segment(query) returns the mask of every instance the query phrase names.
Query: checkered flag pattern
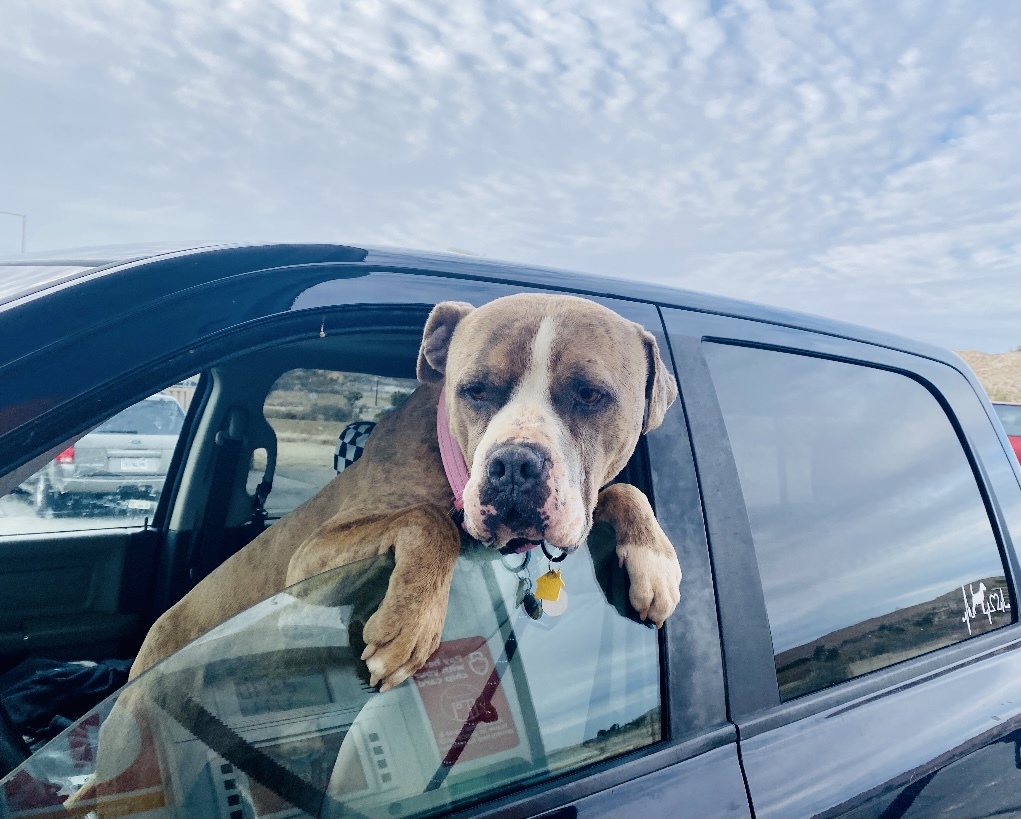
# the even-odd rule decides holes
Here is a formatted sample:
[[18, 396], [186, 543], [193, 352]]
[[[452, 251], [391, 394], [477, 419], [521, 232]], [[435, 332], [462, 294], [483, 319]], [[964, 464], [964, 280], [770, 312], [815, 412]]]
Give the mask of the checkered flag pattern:
[[367, 440], [375, 426], [375, 422], [367, 421], [357, 421], [349, 424], [344, 428], [340, 435], [335, 449], [334, 462], [335, 471], [339, 473], [356, 461], [362, 455]]

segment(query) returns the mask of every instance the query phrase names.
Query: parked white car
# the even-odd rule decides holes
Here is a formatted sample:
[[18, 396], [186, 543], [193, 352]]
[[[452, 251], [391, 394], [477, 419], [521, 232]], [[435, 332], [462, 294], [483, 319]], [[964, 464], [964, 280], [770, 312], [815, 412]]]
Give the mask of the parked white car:
[[37, 514], [46, 517], [69, 510], [77, 504], [103, 502], [121, 504], [130, 509], [152, 510], [161, 492], [184, 419], [184, 413], [176, 400], [165, 395], [154, 395], [123, 410], [61, 452], [35, 478], [31, 491]]

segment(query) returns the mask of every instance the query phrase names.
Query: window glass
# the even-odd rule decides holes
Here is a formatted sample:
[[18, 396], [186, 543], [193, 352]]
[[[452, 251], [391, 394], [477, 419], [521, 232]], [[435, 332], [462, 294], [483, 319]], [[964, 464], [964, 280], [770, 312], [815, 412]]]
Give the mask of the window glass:
[[142, 527], [147, 517], [151, 518], [162, 491], [188, 408], [198, 384], [198, 376], [179, 383], [126, 408], [103, 422], [63, 451], [10, 494], [0, 499], [0, 535], [82, 530], [116, 527]]
[[57, 806], [95, 773], [98, 780], [78, 795], [75, 810], [131, 816], [160, 808], [174, 816], [281, 818], [308, 814], [327, 817], [447, 815], [452, 809], [644, 747], [661, 739], [658, 633], [626, 615], [626, 584], [616, 560], [612, 535], [595, 535], [591, 551], [579, 550], [560, 565], [571, 596], [563, 615], [532, 620], [521, 603], [521, 592], [548, 568], [544, 559], [500, 556], [480, 547], [465, 547], [455, 569], [441, 647], [416, 675], [383, 695], [368, 688], [360, 628], [384, 595], [394, 562], [388, 554], [313, 577], [222, 624], [122, 690], [118, 704], [107, 700], [0, 783], [0, 811], [15, 817]]
[[[335, 461], [340, 437], [350, 424], [358, 422], [373, 422], [407, 398], [417, 386], [416, 380], [318, 369], [294, 369], [285, 373], [275, 382], [264, 403], [264, 414], [277, 436], [277, 460], [272, 491], [265, 506], [270, 519], [281, 517], [314, 495], [337, 474]], [[248, 483], [248, 492], [253, 494], [265, 471], [265, 455], [256, 453]]]
[[1021, 436], [1021, 405], [1014, 404], [997, 403], [993, 405], [997, 415], [1006, 433], [1011, 436]]
[[747, 509], [769, 618], [781, 697], [786, 700], [1001, 627], [1014, 620], [1001, 557], [973, 472], [947, 416], [930, 392], [908, 377], [884, 370], [780, 352], [710, 343], [705, 349], [736, 462]]

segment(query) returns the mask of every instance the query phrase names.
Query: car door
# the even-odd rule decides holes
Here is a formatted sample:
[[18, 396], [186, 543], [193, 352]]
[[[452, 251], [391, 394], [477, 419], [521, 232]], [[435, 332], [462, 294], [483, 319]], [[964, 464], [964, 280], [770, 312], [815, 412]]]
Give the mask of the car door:
[[[639, 483], [649, 492], [665, 530], [676, 546], [686, 576], [682, 602], [661, 635], [662, 706], [666, 712], [661, 741], [618, 761], [599, 763], [594, 770], [537, 783], [525, 792], [502, 796], [480, 793], [479, 805], [462, 809], [465, 816], [519, 816], [566, 810], [565, 815], [617, 815], [628, 806], [643, 805], [643, 815], [747, 815], [748, 806], [736, 754], [736, 734], [726, 719], [714, 599], [699, 498], [683, 410], [680, 406], [668, 415], [665, 423], [647, 437], [647, 458], [638, 460]], [[432, 270], [428, 276], [413, 276], [393, 270], [375, 273], [381, 291], [404, 302], [430, 305], [452, 297], [478, 305], [500, 296], [537, 289], [462, 278], [455, 283]], [[583, 293], [650, 329], [660, 341], [664, 355], [668, 355], [658, 311], [652, 305], [605, 297], [598, 293]], [[331, 308], [352, 298], [349, 280], [315, 285], [294, 301], [301, 309]]]
[[[715, 602], [699, 496], [682, 407], [678, 407], [649, 439], [635, 466], [634, 480], [653, 497], [665, 530], [677, 547], [686, 576], [681, 606], [662, 633], [643, 632], [642, 645], [652, 640], [651, 666], [644, 660], [639, 677], [652, 680], [657, 712], [639, 745], [615, 743], [616, 735], [635, 730], [628, 720], [591, 718], [592, 691], [576, 711], [560, 711], [580, 740], [598, 740], [611, 749], [605, 754], [576, 753], [573, 762], [544, 767], [539, 775], [507, 789], [478, 789], [457, 806], [465, 815], [536, 815], [551, 811], [568, 811], [567, 815], [616, 815], [627, 805], [641, 804], [646, 815], [750, 815], [737, 756], [736, 732], [726, 717]], [[366, 270], [342, 264], [290, 270], [278, 267], [253, 281], [231, 281], [222, 287], [162, 300], [158, 313], [150, 311], [84, 338], [66, 366], [82, 365], [105, 349], [121, 349], [138, 360], [118, 363], [131, 378], [104, 382], [103, 404], [121, 407], [186, 374], [183, 364], [215, 373], [221, 363], [248, 354], [255, 365], [273, 345], [365, 333], [365, 343], [406, 326], [407, 313], [413, 313], [419, 330], [431, 305], [449, 298], [480, 304], [498, 296], [538, 288], [443, 275], [444, 270]], [[211, 443], [217, 431], [230, 435], [230, 406], [217, 404], [217, 390], [196, 422], [162, 530], [160, 573], [153, 597], [172, 603], [181, 549], [167, 548], [180, 534], [195, 530], [203, 516], [197, 499], [210, 488], [201, 478], [212, 471]], [[599, 662], [615, 696], [630, 689], [627, 674], [622, 678], [613, 654], [635, 641], [617, 639], [595, 619], [594, 647], [606, 642], [610, 652]], [[668, 356], [658, 312], [655, 306], [588, 293], [656, 333]], [[239, 523], [252, 513], [252, 498], [242, 480], [230, 488], [227, 525]], [[519, 686], [532, 699], [546, 698], [559, 675], [572, 672], [539, 662], [541, 684]], [[125, 343], [143, 328], [166, 343], [143, 358]], [[101, 419], [81, 408], [68, 427], [79, 430]], [[195, 300], [200, 296], [206, 302], [219, 300], [230, 309], [219, 316]], [[45, 415], [40, 423], [56, 442], [57, 420]], [[80, 371], [67, 381], [88, 384]], [[238, 468], [247, 474], [248, 463], [243, 457]], [[405, 373], [413, 372], [413, 351]], [[549, 725], [557, 726], [555, 708]]]
[[731, 714], [739, 729], [742, 762], [756, 816], [991, 816], [1017, 813], [1021, 788], [1018, 758], [1021, 735], [1021, 639], [1016, 612], [1019, 495], [1017, 477], [970, 383], [948, 364], [842, 338], [723, 316], [665, 309], [665, 320], [685, 394], [700, 410], [690, 412], [696, 460], [703, 476], [712, 469], [714, 488], [703, 490], [720, 607]]
[[160, 503], [166, 483], [174, 479], [174, 453], [185, 429], [185, 413], [194, 398], [199, 381], [197, 377], [168, 388], [99, 421], [94, 431], [62, 443], [57, 453], [0, 500], [0, 632], [0, 656], [5, 669], [26, 656], [45, 656], [55, 659], [96, 660], [118, 656], [125, 644], [138, 640], [149, 614], [146, 592], [153, 580], [159, 547], [158, 533], [167, 502]]

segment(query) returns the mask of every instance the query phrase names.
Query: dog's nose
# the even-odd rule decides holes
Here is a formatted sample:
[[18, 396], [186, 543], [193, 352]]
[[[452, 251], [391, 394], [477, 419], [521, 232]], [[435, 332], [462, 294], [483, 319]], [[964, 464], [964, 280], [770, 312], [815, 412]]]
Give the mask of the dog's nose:
[[531, 447], [515, 444], [511, 444], [500, 448], [491, 454], [487, 469], [488, 483], [500, 494], [515, 490], [520, 493], [526, 493], [534, 489], [542, 474], [544, 463], [542, 455]]

